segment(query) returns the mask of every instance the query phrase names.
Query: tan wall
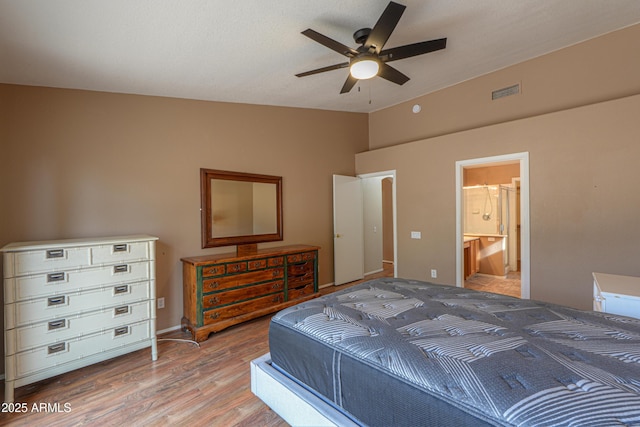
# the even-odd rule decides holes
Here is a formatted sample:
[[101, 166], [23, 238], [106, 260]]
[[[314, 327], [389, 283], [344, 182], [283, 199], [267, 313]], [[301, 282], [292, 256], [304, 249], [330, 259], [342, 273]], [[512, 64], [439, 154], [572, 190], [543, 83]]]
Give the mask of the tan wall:
[[[640, 24], [494, 72], [416, 99], [370, 114], [369, 126], [370, 134], [370, 150], [450, 133], [595, 103], [640, 93], [640, 29]], [[521, 82], [521, 94], [491, 101], [491, 92]], [[411, 109], [414, 104], [420, 104], [423, 110], [418, 114], [412, 114]]]
[[182, 314], [182, 294], [181, 257], [228, 251], [236, 247], [202, 250], [200, 246], [199, 171], [200, 167], [283, 176], [284, 241], [259, 245], [263, 247], [300, 243], [321, 246], [319, 284], [333, 282], [332, 203], [332, 174], [354, 174], [354, 154], [367, 149], [367, 115], [313, 110], [257, 106], [22, 86], [0, 85], [1, 185], [0, 246], [13, 241], [37, 240], [146, 233], [160, 237], [157, 249], [157, 295], [166, 298], [166, 308], [158, 311], [158, 330], [179, 325]]
[[[638, 214], [640, 210], [640, 194], [637, 190], [640, 174], [637, 162], [640, 157], [638, 138], [640, 131], [640, 95], [423, 140], [367, 152], [356, 155], [356, 172], [362, 174], [385, 170], [396, 170], [399, 276], [427, 280], [429, 269], [437, 268], [439, 283], [454, 284], [456, 248], [455, 161], [523, 152], [530, 152], [531, 298], [554, 302], [585, 309], [591, 307], [592, 285], [591, 273], [595, 271], [640, 276], [637, 242], [640, 237]], [[410, 240], [410, 231], [422, 231], [422, 240]]]

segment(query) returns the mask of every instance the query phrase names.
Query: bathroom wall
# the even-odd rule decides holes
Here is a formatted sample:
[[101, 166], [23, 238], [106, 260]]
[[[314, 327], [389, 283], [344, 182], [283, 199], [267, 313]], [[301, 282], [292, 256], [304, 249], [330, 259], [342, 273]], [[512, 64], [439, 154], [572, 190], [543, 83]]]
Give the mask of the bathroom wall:
[[491, 234], [501, 234], [499, 228], [500, 222], [499, 187], [494, 185], [487, 186], [477, 186], [464, 188], [464, 207], [465, 211], [464, 220], [464, 234], [480, 234], [484, 235]]

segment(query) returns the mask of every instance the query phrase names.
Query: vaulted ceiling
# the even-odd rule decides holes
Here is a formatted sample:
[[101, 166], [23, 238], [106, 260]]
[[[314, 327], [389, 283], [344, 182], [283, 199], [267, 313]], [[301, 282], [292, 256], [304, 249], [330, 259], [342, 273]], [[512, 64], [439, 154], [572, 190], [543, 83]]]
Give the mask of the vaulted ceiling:
[[408, 7], [384, 48], [444, 37], [448, 38], [447, 49], [393, 62], [393, 66], [411, 79], [401, 87], [379, 77], [361, 81], [347, 94], [339, 94], [348, 72], [346, 68], [301, 78], [294, 74], [344, 61], [343, 56], [300, 34], [304, 29], [311, 28], [350, 47], [357, 47], [352, 35], [358, 29], [373, 26], [389, 2], [385, 0], [238, 0], [234, 2], [215, 0], [0, 0], [0, 82], [9, 83], [208, 100], [360, 112], [375, 111], [580, 42], [640, 22], [640, 0], [396, 0]]

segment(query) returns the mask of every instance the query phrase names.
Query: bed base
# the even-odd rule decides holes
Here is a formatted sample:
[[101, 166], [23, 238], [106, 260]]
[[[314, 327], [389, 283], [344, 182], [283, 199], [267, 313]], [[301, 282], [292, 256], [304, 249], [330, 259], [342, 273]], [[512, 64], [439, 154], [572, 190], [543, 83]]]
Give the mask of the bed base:
[[288, 423], [293, 426], [336, 427], [357, 427], [356, 423], [332, 406], [290, 379], [272, 367], [270, 353], [266, 354], [250, 362], [251, 374], [251, 391]]

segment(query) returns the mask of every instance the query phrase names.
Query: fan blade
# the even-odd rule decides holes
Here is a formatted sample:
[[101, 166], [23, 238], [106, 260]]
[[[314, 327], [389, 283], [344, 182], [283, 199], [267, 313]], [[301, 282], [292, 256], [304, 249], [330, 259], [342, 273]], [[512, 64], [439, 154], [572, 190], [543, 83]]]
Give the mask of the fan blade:
[[311, 29], [306, 29], [308, 30], [303, 31], [302, 34], [323, 45], [345, 56], [350, 57], [356, 56], [358, 53], [358, 51], [347, 46], [330, 38], [319, 33]]
[[355, 85], [358, 81], [358, 79], [354, 78], [350, 73], [342, 88], [339, 94], [343, 94], [349, 92]]
[[439, 50], [446, 48], [447, 37], [439, 39], [427, 41], [406, 45], [384, 50], [380, 52], [380, 59], [384, 62], [388, 62], [402, 59], [424, 54]]
[[390, 2], [371, 31], [364, 45], [368, 49], [372, 47], [375, 49], [375, 53], [379, 54], [385, 44], [399, 21], [406, 7], [397, 3]]
[[349, 66], [348, 62], [344, 63], [342, 63], [324, 67], [317, 69], [297, 74], [295, 75], [298, 77], [303, 77], [320, 73], [333, 70], [345, 68]]
[[380, 69], [377, 75], [387, 80], [397, 84], [402, 85], [411, 79], [396, 69], [390, 66], [383, 62], [380, 65]]

